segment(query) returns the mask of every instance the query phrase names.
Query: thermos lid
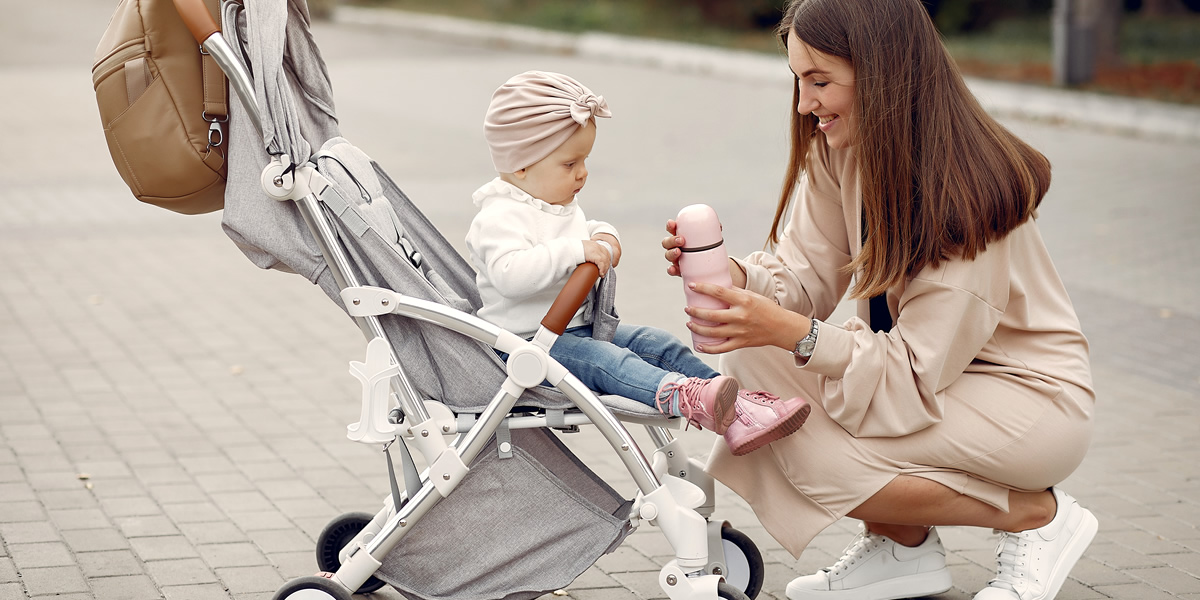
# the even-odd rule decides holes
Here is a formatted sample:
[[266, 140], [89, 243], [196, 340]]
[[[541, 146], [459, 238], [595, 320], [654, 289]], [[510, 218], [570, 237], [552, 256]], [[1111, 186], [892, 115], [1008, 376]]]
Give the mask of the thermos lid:
[[723, 240], [720, 222], [714, 209], [705, 204], [692, 204], [681, 209], [676, 218], [677, 228], [677, 234], [685, 239], [686, 245], [682, 250], [691, 251], [719, 246]]

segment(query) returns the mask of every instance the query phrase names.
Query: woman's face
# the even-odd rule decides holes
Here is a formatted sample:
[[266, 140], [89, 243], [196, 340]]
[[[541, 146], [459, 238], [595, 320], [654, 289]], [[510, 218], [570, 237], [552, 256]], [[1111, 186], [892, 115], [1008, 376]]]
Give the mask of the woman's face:
[[817, 51], [798, 38], [794, 32], [789, 32], [787, 47], [788, 51], [789, 66], [798, 79], [799, 102], [796, 109], [802, 115], [812, 114], [819, 119], [819, 128], [825, 135], [828, 145], [832, 148], [845, 148], [852, 145], [856, 123], [854, 99], [855, 91], [855, 73], [848, 61]]

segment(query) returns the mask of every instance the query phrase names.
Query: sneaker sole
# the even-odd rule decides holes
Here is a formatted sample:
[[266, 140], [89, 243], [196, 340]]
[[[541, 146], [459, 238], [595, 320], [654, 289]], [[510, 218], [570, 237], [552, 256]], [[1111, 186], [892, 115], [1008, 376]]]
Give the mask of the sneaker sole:
[[949, 591], [952, 587], [952, 578], [948, 569], [943, 568], [937, 571], [894, 578], [855, 588], [843, 590], [785, 590], [787, 600], [896, 600], [934, 595]]
[[1059, 560], [1050, 574], [1049, 583], [1043, 594], [1037, 596], [1032, 600], [1046, 600], [1055, 597], [1060, 590], [1070, 572], [1093, 540], [1098, 530], [1098, 519], [1089, 511], [1080, 507], [1084, 514], [1079, 526], [1072, 535]]
[[721, 382], [716, 394], [716, 399], [714, 403], [714, 433], [722, 436], [736, 418], [735, 406], [740, 385], [734, 377], [725, 377]]
[[794, 433], [802, 427], [811, 412], [811, 406], [806, 403], [798, 409], [779, 422], [774, 427], [764, 430], [745, 439], [737, 445], [730, 446], [731, 453], [736, 456], [744, 455], [754, 451], [764, 446]]

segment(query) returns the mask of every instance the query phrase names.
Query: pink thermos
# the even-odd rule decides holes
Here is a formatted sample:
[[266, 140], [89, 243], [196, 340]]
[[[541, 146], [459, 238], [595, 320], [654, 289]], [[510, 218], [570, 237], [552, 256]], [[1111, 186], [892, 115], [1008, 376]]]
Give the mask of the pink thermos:
[[[705, 204], [695, 204], [683, 207], [676, 218], [676, 234], [684, 239], [685, 244], [678, 262], [679, 270], [683, 280], [686, 299], [688, 306], [717, 309], [726, 309], [729, 305], [712, 297], [691, 290], [688, 285], [693, 282], [704, 282], [732, 288], [732, 280], [729, 272], [728, 257], [723, 241], [721, 225], [715, 211]], [[714, 338], [693, 333], [693, 345], [724, 342], [726, 338]], [[692, 317], [692, 322], [702, 325], [717, 325], [714, 323]]]

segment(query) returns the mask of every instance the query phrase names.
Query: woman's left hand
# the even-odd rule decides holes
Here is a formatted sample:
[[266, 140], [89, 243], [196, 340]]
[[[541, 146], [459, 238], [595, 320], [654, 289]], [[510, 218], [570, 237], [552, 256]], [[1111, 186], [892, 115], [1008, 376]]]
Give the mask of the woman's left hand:
[[729, 309], [709, 309], [690, 306], [684, 308], [688, 316], [719, 324], [714, 326], [704, 326], [689, 320], [687, 326], [692, 332], [715, 338], [728, 338], [726, 342], [697, 346], [698, 351], [710, 354], [718, 354], [745, 347], [775, 346], [789, 350], [806, 335], [811, 325], [809, 318], [781, 307], [772, 300], [753, 292], [737, 288], [726, 288], [708, 283], [694, 282], [692, 290], [711, 296], [729, 304]]

